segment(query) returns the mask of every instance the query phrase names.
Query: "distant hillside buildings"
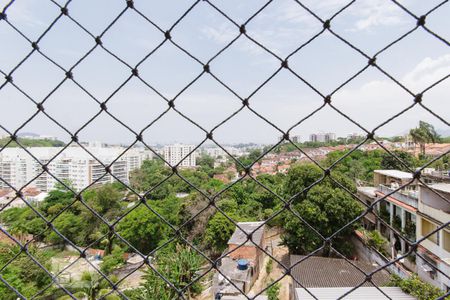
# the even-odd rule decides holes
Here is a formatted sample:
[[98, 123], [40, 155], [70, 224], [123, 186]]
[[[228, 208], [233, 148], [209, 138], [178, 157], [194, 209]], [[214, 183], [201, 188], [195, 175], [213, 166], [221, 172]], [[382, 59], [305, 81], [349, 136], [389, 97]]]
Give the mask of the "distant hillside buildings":
[[328, 142], [336, 140], [336, 134], [334, 133], [317, 133], [315, 134], [311, 134], [310, 137], [310, 141], [313, 142]]
[[[144, 160], [152, 157], [151, 152], [147, 150], [136, 148], [130, 149], [124, 153], [125, 148], [121, 147], [86, 147], [87, 151], [80, 147], [69, 147], [63, 150], [63, 147], [31, 147], [26, 149], [43, 164], [48, 164], [47, 169], [53, 176], [43, 170], [42, 166], [22, 148], [5, 148], [0, 153], [0, 177], [5, 181], [0, 181], [0, 188], [9, 188], [10, 185], [16, 188], [21, 188], [31, 182], [28, 186], [33, 186], [44, 192], [52, 190], [58, 182], [54, 177], [60, 180], [69, 182], [76, 190], [80, 190], [93, 183], [106, 183], [116, 181], [116, 178], [125, 183], [129, 183], [129, 173], [133, 170], [139, 168]], [[109, 166], [110, 172], [107, 172], [103, 165]], [[94, 155], [99, 161], [95, 160]]]

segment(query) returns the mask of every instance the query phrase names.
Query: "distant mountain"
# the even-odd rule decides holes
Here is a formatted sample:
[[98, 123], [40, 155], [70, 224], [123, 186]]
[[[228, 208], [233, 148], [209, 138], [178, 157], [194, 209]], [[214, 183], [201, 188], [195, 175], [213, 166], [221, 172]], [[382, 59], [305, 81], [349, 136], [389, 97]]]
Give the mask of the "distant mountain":
[[20, 137], [39, 137], [40, 135], [35, 133], [29, 132], [20, 132], [22, 133], [18, 133], [17, 136]]

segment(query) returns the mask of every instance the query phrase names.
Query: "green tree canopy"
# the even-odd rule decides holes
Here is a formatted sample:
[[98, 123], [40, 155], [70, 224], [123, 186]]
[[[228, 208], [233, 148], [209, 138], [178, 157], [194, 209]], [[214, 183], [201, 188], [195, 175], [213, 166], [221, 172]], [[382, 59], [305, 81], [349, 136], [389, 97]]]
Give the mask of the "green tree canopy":
[[[349, 223], [362, 212], [362, 208], [360, 204], [353, 199], [351, 195], [327, 178], [315, 185], [305, 193], [303, 193], [296, 198], [293, 205], [293, 210], [310, 225], [318, 231], [323, 237], [327, 238]], [[323, 239], [302, 221], [296, 216], [289, 212], [286, 212], [284, 222], [285, 233], [283, 236], [283, 241], [289, 248], [292, 253], [301, 254], [307, 254], [321, 247], [324, 243]], [[290, 169], [287, 176], [286, 188], [286, 192], [291, 195], [303, 190], [322, 177], [322, 172], [318, 167], [311, 164], [303, 164]], [[354, 224], [341, 231], [333, 240], [333, 247], [345, 255], [349, 255], [349, 244], [345, 239], [350, 235], [357, 224]], [[352, 192], [355, 190], [354, 183], [343, 175], [338, 173], [331, 173], [334, 178]], [[329, 249], [325, 249], [326, 254], [329, 253]]]

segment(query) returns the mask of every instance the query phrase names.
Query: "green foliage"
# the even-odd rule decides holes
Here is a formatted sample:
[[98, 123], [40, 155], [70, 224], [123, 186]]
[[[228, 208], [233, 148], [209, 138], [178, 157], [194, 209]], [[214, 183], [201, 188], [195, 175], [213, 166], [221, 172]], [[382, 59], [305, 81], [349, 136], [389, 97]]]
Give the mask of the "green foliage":
[[386, 245], [388, 245], [388, 240], [381, 235], [379, 231], [375, 230], [372, 231], [366, 232], [365, 231], [365, 235], [367, 238], [367, 242], [369, 246], [374, 248], [381, 253], [386, 256], [388, 254], [385, 249]]
[[[124, 238], [130, 242], [137, 249], [142, 252], [147, 253], [154, 249], [173, 235], [173, 230], [164, 221], [148, 208], [141, 204], [140, 206], [127, 215], [120, 221], [116, 227], [117, 232]], [[173, 196], [172, 196], [162, 200], [148, 201], [149, 206], [159, 214], [167, 221], [174, 226], [180, 223], [179, 215], [181, 211], [181, 204], [179, 199]]]
[[[51, 282], [51, 278], [30, 258], [23, 252], [19, 254], [20, 250], [19, 246], [13, 246], [5, 244], [0, 244], [0, 266], [4, 266], [10, 260], [14, 257], [16, 258], [6, 267], [2, 271], [2, 278], [6, 280], [11, 285], [17, 289], [21, 294], [28, 298], [36, 294], [40, 290], [47, 286]], [[51, 270], [50, 259], [49, 253], [37, 249], [33, 247], [29, 247], [28, 250], [31, 255], [44, 266], [47, 270]], [[0, 294], [2, 300], [13, 300], [17, 299], [17, 295], [12, 291], [2, 282], [0, 282]]]
[[[163, 161], [156, 159], [144, 161], [140, 168], [130, 173], [130, 183], [133, 188], [139, 191], [147, 191], [158, 185], [162, 181], [166, 178], [172, 174], [170, 168], [164, 165]], [[169, 195], [170, 192], [169, 187], [166, 183], [152, 193], [152, 198], [157, 199], [162, 199]]]
[[440, 137], [437, 133], [432, 125], [428, 123], [423, 121], [419, 121], [419, 126], [415, 128], [411, 129], [409, 133], [414, 143], [419, 144], [420, 146], [420, 150], [422, 155], [425, 155], [425, 144], [428, 143], [435, 143], [440, 141]]
[[[85, 297], [89, 300], [94, 300], [99, 298], [100, 296], [105, 294], [111, 290], [111, 286], [100, 274], [96, 273], [84, 272], [81, 277], [81, 279], [66, 285], [65, 286], [66, 289], [73, 293], [77, 293], [83, 297]], [[114, 294], [110, 300], [115, 300]]]
[[74, 194], [61, 185], [57, 184], [54, 190], [50, 191], [47, 196], [43, 202], [39, 207], [44, 214], [51, 215], [57, 214], [59, 212], [65, 207], [74, 201]]
[[[40, 139], [18, 138], [18, 141], [22, 146], [27, 147], [59, 147], [66, 146], [64, 142], [58, 140], [42, 139], [41, 139]], [[0, 140], [0, 147], [5, 147], [3, 146], [7, 145], [7, 147], [19, 147], [18, 143], [14, 142], [10, 142], [10, 138], [6, 137], [1, 139]]]
[[[379, 150], [369, 151], [354, 150], [351, 154], [340, 160], [338, 164], [333, 167], [333, 171], [341, 173], [354, 180], [358, 179], [361, 180], [371, 182], [373, 178], [373, 171], [381, 168], [382, 156], [383, 152]], [[328, 153], [326, 159], [321, 163], [326, 167], [330, 166], [345, 155], [350, 151], [346, 150], [344, 151], [335, 151]]]
[[101, 271], [105, 273], [106, 274], [110, 274], [113, 270], [119, 266], [123, 265], [125, 262], [124, 255], [124, 251], [120, 247], [116, 246], [113, 250], [111, 254], [104, 256], [100, 267]]
[[8, 231], [12, 234], [38, 234], [45, 230], [46, 226], [45, 222], [40, 218], [29, 207], [25, 207], [21, 208], [15, 207], [1, 212], [0, 217], [1, 222], [8, 225]]
[[[362, 211], [361, 205], [352, 198], [349, 194], [326, 178], [325, 180], [309, 189], [308, 193], [301, 193], [294, 203], [293, 209], [299, 216], [318, 231], [323, 237], [328, 237], [345, 226], [358, 216]], [[287, 245], [292, 253], [299, 254], [307, 254], [319, 248], [323, 245], [323, 239], [296, 216], [294, 216], [290, 213], [285, 213], [284, 226], [285, 232], [282, 238], [285, 245]], [[319, 177], [321, 173], [317, 166], [310, 164], [305, 164], [292, 168], [288, 171], [286, 186], [288, 193], [292, 193], [291, 189], [295, 188], [295, 191], [301, 191], [307, 187]], [[358, 224], [353, 224], [348, 226], [333, 238], [333, 247], [345, 255], [351, 255], [351, 245], [348, 241], [348, 238]], [[342, 174], [335, 174], [336, 178], [343, 182], [344, 186], [351, 183]], [[324, 249], [324, 254], [328, 254], [330, 249]], [[347, 186], [351, 189], [355, 189], [355, 187]]]
[[[178, 244], [172, 247], [166, 248], [157, 255], [154, 260], [154, 267], [178, 289], [186, 288], [185, 295], [189, 299], [193, 296], [198, 295], [202, 290], [202, 286], [198, 281], [192, 284], [191, 283], [197, 279], [199, 271], [203, 262], [203, 258], [197, 253], [189, 247]], [[168, 285], [158, 274], [151, 269], [149, 269], [144, 277], [145, 282], [140, 290], [135, 292], [136, 299], [149, 300], [167, 300], [176, 298], [178, 296], [175, 290]], [[187, 287], [190, 283], [191, 285]]]
[[208, 176], [212, 177], [215, 174], [214, 169], [214, 158], [206, 154], [203, 154], [196, 158], [196, 165], [198, 166], [199, 170], [200, 171], [204, 172], [209, 175]]
[[[396, 286], [401, 287], [402, 291], [415, 297], [419, 300], [432, 300], [437, 299], [445, 295], [445, 292], [434, 286], [428, 283], [421, 281], [416, 273], [407, 279], [403, 279], [396, 275], [392, 274], [390, 279], [389, 286]], [[450, 297], [446, 297], [445, 299], [450, 299]]]
[[[226, 217], [220, 213], [216, 213], [210, 220], [205, 231], [204, 243], [208, 245], [214, 252], [219, 253], [224, 250], [227, 246], [227, 242], [233, 233], [235, 229], [235, 225], [230, 221]], [[236, 219], [231, 216], [233, 220], [237, 221]]]
[[[261, 155], [262, 153], [263, 152], [259, 149], [252, 149], [249, 154], [241, 157], [239, 157], [239, 161], [245, 166], [248, 166], [255, 162]], [[244, 170], [239, 163], [235, 163], [235, 166], [239, 173], [242, 173]]]
[[414, 156], [407, 152], [402, 151], [398, 150], [395, 150], [391, 152], [400, 159], [403, 163], [400, 162], [394, 157], [389, 153], [386, 152], [382, 153], [381, 168], [382, 169], [400, 170], [405, 171], [410, 171], [407, 169], [414, 169], [418, 162]]
[[[65, 237], [73, 242], [78, 245], [84, 245], [86, 242], [86, 238], [87, 230], [90, 225], [88, 221], [75, 214], [71, 212], [64, 212], [56, 218], [52, 223], [55, 228]], [[50, 231], [45, 239], [52, 244], [63, 243], [64, 239], [54, 231]]]
[[273, 260], [269, 258], [269, 260], [266, 265], [266, 274], [268, 275], [272, 272], [273, 268]]
[[[52, 222], [53, 226], [63, 235], [79, 246], [85, 246], [91, 243], [101, 235], [107, 233], [108, 229], [103, 222], [82, 204], [80, 202], [76, 202], [68, 209], [61, 213], [61, 211], [75, 200], [72, 193], [60, 185], [54, 190], [49, 192], [49, 194], [37, 208], [43, 215], [49, 219], [58, 215]], [[49, 230], [45, 231], [46, 225], [42, 219], [28, 207], [21, 208], [11, 208], [0, 213], [0, 221], [8, 225], [10, 232], [14, 234], [31, 234], [36, 235], [37, 240], [44, 240], [50, 243], [63, 243], [65, 240], [54, 231]], [[106, 184], [96, 187], [94, 187], [83, 193], [83, 198], [86, 203], [104, 218], [110, 221], [114, 220], [118, 215], [123, 214], [121, 204], [122, 194], [112, 184]]]
[[[196, 190], [179, 177], [173, 174], [171, 169], [160, 160], [154, 159], [144, 161], [140, 169], [133, 171], [130, 175], [130, 182], [132, 187], [137, 190], [145, 192], [152, 191], [148, 197], [148, 198], [154, 200], [161, 200], [177, 193], [190, 193]], [[208, 169], [209, 165], [205, 161], [205, 166], [204, 168], [200, 166], [197, 170], [193, 169], [183, 169], [179, 170], [179, 174], [197, 187], [206, 191], [217, 191], [222, 187], [222, 183], [215, 179], [211, 178], [216, 171]], [[164, 179], [168, 179], [163, 184], [159, 185]]]
[[281, 286], [279, 282], [277, 282], [268, 288], [266, 292], [268, 297], [268, 300], [279, 300], [279, 294], [280, 288]]

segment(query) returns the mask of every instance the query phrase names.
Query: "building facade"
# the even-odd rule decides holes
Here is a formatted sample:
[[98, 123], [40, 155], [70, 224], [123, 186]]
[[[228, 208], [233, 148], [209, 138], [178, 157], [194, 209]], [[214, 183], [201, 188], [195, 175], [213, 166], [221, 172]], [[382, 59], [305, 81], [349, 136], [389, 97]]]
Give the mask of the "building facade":
[[[418, 202], [418, 185], [411, 173], [395, 170], [374, 170], [374, 187], [358, 187], [358, 196], [369, 205], [377, 201], [376, 207], [377, 215], [384, 220], [384, 223], [380, 221], [371, 213], [366, 215], [364, 221], [365, 228], [370, 230], [377, 229], [389, 242], [389, 248], [392, 259], [409, 251], [408, 244], [405, 239], [412, 242], [416, 240], [416, 225]], [[398, 232], [403, 233], [401, 236], [384, 224], [388, 224]]]
[[194, 145], [175, 144], [173, 145], [168, 145], [164, 147], [164, 159], [172, 166], [177, 165], [181, 167], [196, 167], [196, 152], [194, 151], [195, 147]]
[[[377, 200], [376, 211], [379, 217], [383, 219], [384, 223], [370, 214], [365, 215], [364, 227], [370, 230], [377, 229], [389, 242], [389, 248], [392, 259], [409, 252], [408, 242], [420, 241], [414, 260], [402, 259], [399, 262], [410, 271], [417, 273], [421, 279], [438, 287], [444, 291], [450, 291], [450, 280], [446, 274], [450, 274], [450, 228], [449, 224], [450, 218], [450, 177], [441, 175], [436, 178], [436, 172], [424, 172], [421, 177], [426, 186], [414, 180], [411, 173], [394, 170], [374, 170], [374, 187], [358, 187], [358, 197], [369, 205]], [[448, 224], [442, 230], [435, 231], [444, 224]], [[394, 228], [397, 232], [389, 228], [385, 223]]]
[[450, 274], [450, 226], [448, 225], [443, 229], [433, 233], [437, 228], [450, 221], [450, 184], [446, 183], [438, 183], [420, 187], [419, 202], [417, 224], [417, 239], [419, 240], [426, 237], [420, 244], [417, 250], [420, 255], [416, 257], [417, 271], [420, 278], [440, 288], [445, 291], [450, 291], [450, 280], [447, 275]]
[[[85, 148], [94, 156], [92, 156], [81, 147], [69, 147], [62, 151], [62, 147], [32, 147], [26, 149], [43, 164], [48, 164], [48, 173], [43, 171], [41, 164], [37, 161], [24, 150], [20, 148], [6, 148], [0, 154], [0, 177], [6, 182], [0, 181], [0, 188], [9, 188], [10, 185], [16, 188], [20, 188], [26, 185], [35, 187], [44, 192], [54, 189], [59, 180], [67, 182], [71, 184], [75, 190], [81, 190], [90, 184], [97, 183], [101, 184], [116, 181], [117, 179], [125, 183], [129, 183], [129, 173], [134, 170], [140, 167], [143, 161], [152, 157], [151, 152], [143, 149], [135, 148], [130, 149], [123, 154], [126, 148], [118, 147], [89, 147]], [[110, 165], [111, 172], [107, 173], [102, 163], [107, 166]], [[94, 155], [99, 161], [95, 160]]]
[[310, 141], [313, 142], [328, 142], [336, 140], [336, 134], [334, 133], [317, 133], [315, 134], [311, 134], [310, 137]]

